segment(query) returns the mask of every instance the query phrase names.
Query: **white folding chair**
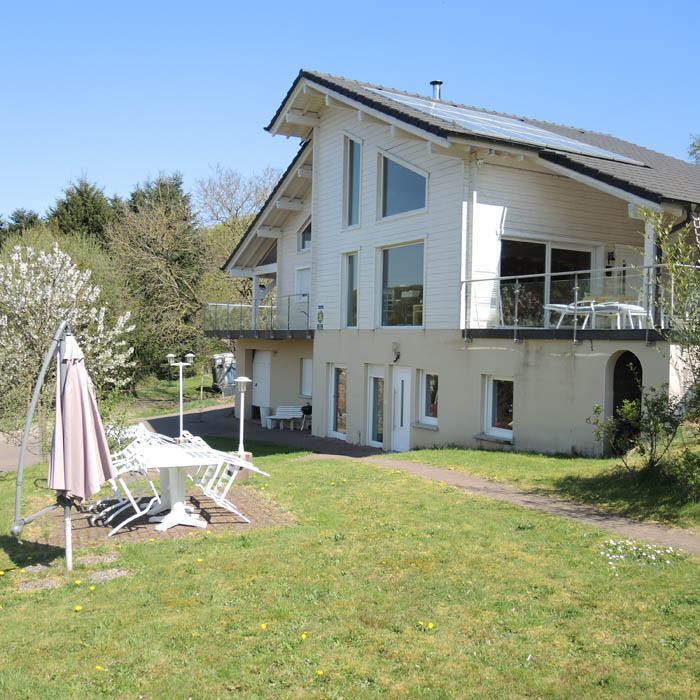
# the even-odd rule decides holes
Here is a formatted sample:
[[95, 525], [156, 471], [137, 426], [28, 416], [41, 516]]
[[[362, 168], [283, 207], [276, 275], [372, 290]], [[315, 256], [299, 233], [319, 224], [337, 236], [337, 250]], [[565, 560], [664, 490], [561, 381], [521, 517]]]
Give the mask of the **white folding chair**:
[[239, 511], [236, 505], [231, 502], [227, 497], [228, 493], [238, 474], [243, 469], [247, 469], [256, 473], [269, 477], [269, 474], [259, 469], [249, 462], [236, 455], [226, 453], [218, 451], [221, 456], [222, 460], [221, 468], [217, 475], [203, 490], [204, 495], [208, 496], [216, 505], [225, 509], [235, 514], [247, 523], [251, 521]]

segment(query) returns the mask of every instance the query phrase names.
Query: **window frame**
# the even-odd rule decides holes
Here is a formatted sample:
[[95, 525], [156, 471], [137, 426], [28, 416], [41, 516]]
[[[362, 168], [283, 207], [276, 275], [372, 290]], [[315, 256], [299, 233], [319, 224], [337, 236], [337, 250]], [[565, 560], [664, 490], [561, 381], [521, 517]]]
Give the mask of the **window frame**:
[[[313, 392], [313, 358], [306, 358], [302, 357], [300, 360], [300, 370], [299, 393], [300, 397], [308, 398], [312, 398]], [[305, 362], [310, 362], [310, 383], [311, 393], [304, 393], [304, 370]]]
[[[513, 385], [513, 397], [515, 397], [515, 393], [514, 389], [515, 385], [514, 378], [511, 376], [492, 374], [494, 375], [484, 375], [484, 394], [483, 416], [484, 424], [483, 433], [491, 437], [507, 440], [512, 442], [514, 432], [512, 427], [510, 430], [491, 425], [491, 417], [493, 413], [493, 381], [510, 381]], [[515, 421], [515, 410], [513, 410], [513, 425]]]
[[426, 381], [428, 376], [435, 376], [438, 382], [438, 392], [439, 390], [439, 373], [433, 370], [425, 370], [421, 369], [419, 372], [419, 408], [417, 413], [418, 417], [418, 423], [426, 425], [437, 426], [439, 418], [439, 408], [437, 416], [431, 416], [425, 412], [427, 393]]
[[[313, 242], [313, 234], [312, 221], [311, 217], [308, 217], [303, 224], [299, 229], [297, 235], [297, 251], [305, 253], [305, 252], [309, 252], [312, 250]], [[303, 235], [308, 227], [310, 235], [309, 241], [309, 245], [306, 247], [303, 246]]]
[[[376, 265], [377, 275], [377, 289], [375, 309], [377, 316], [377, 320], [375, 327], [382, 329], [390, 329], [394, 330], [409, 329], [418, 329], [425, 328], [426, 274], [426, 259], [427, 241], [424, 237], [410, 241], [387, 245], [377, 246], [377, 253]], [[421, 320], [421, 324], [417, 325], [383, 325], [383, 305], [384, 297], [383, 293], [384, 285], [384, 252], [389, 250], [404, 247], [413, 246], [416, 245], [423, 245], [423, 257], [422, 280], [423, 294]]]
[[[376, 219], [377, 223], [392, 221], [402, 217], [424, 213], [428, 210], [429, 178], [428, 172], [394, 155], [379, 148], [377, 154], [377, 202]], [[421, 208], [411, 209], [384, 216], [384, 161], [391, 161], [400, 166], [424, 178], [425, 183], [424, 190], [424, 204]]]
[[[373, 401], [373, 385], [375, 379], [382, 379], [385, 392], [386, 388], [384, 365], [368, 365], [367, 380], [367, 399], [366, 403], [367, 407], [367, 445], [383, 449], [384, 441], [380, 442], [372, 439], [373, 433], [373, 414], [372, 410], [374, 406]], [[386, 404], [386, 394], [384, 394], [384, 404], [382, 412], [383, 423], [382, 424], [382, 434], [385, 440], [386, 434], [386, 412], [384, 408]]]
[[[347, 230], [359, 228], [361, 224], [362, 210], [362, 170], [364, 151], [364, 141], [351, 133], [344, 133], [343, 164], [343, 197], [342, 220], [342, 229]], [[350, 185], [351, 181], [350, 166], [350, 147], [351, 141], [359, 146], [358, 178], [357, 193], [357, 221], [354, 223], [349, 223], [350, 208]]]
[[[341, 272], [342, 294], [342, 326], [345, 328], [358, 328], [359, 320], [359, 250], [343, 252], [342, 257], [342, 268]], [[349, 302], [349, 258], [355, 256], [355, 272], [357, 280], [356, 309], [355, 308], [356, 321], [354, 325], [348, 324]]]
[[[328, 391], [329, 408], [328, 436], [334, 438], [347, 441], [347, 422], [348, 418], [347, 401], [348, 373], [347, 366], [343, 364], [339, 364], [331, 363], [330, 366]], [[345, 370], [346, 398], [345, 417], [346, 415], [346, 433], [337, 432], [334, 428], [336, 404], [335, 406], [336, 382], [336, 370]]]

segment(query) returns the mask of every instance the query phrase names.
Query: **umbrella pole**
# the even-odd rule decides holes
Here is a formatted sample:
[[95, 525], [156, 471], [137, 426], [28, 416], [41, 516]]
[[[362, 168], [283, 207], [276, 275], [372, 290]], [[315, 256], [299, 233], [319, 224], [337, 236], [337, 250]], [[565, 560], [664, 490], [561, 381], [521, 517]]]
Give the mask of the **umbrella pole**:
[[65, 541], [65, 561], [67, 570], [73, 570], [73, 565], [72, 556], [73, 552], [72, 543], [72, 529], [70, 505], [64, 505], [64, 519]]

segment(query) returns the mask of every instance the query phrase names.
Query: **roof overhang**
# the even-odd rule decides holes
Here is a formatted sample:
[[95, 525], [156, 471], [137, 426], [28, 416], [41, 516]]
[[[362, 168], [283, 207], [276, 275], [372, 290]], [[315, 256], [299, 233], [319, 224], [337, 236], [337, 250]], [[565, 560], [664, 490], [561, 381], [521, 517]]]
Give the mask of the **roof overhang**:
[[269, 266], [262, 264], [275, 246], [289, 217], [310, 208], [312, 167], [312, 146], [310, 142], [305, 142], [252, 222], [222, 269], [233, 276], [247, 277], [260, 274], [271, 273]]

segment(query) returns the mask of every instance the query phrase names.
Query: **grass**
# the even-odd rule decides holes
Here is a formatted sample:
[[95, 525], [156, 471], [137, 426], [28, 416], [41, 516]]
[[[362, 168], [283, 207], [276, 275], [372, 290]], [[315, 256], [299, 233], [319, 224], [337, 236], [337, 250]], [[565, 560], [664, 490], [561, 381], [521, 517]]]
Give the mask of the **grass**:
[[700, 503], [687, 502], [675, 487], [652, 480], [633, 478], [617, 459], [594, 459], [524, 453], [517, 453], [456, 449], [418, 450], [401, 454], [400, 458], [446, 468], [451, 468], [488, 479], [518, 486], [524, 489], [550, 494], [577, 502], [591, 504], [632, 518], [657, 521], [689, 528], [700, 527]]
[[[243, 698], [601, 698], [696, 697], [700, 674], [697, 663], [700, 634], [700, 594], [697, 559], [685, 558], [656, 566], [626, 559], [617, 566], [617, 577], [600, 552], [606, 533], [574, 522], [470, 496], [465, 492], [370, 464], [343, 460], [299, 460], [300, 454], [251, 443], [258, 465], [273, 475], [269, 480], [256, 479], [234, 488], [266, 488], [261, 494], [295, 516], [296, 526], [248, 531], [244, 536], [198, 536], [120, 546], [118, 566], [131, 570], [132, 576], [86, 587], [94, 567], [50, 574], [63, 582], [56, 590], [19, 592], [17, 582], [32, 575], [15, 572], [0, 577], [0, 620], [4, 638], [0, 650], [0, 696], [4, 698], [46, 697]], [[217, 447], [232, 447], [223, 437]]]
[[[151, 376], [137, 384], [131, 395], [123, 401], [129, 418], [134, 419], [157, 416], [179, 411], [179, 380], [174, 372], [175, 379], [167, 379], [159, 380]], [[183, 381], [183, 410], [188, 411], [218, 405], [231, 405], [232, 397], [224, 397], [211, 389], [211, 376], [205, 376], [204, 383], [204, 399], [200, 401], [200, 389], [201, 377], [197, 376], [185, 377]]]

